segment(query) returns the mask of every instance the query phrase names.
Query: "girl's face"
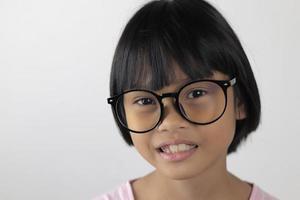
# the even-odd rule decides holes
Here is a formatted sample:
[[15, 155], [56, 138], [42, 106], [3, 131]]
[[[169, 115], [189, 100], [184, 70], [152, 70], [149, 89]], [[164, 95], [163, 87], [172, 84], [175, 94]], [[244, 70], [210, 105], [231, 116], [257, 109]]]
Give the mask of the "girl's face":
[[[244, 111], [240, 110], [238, 114], [234, 101], [233, 86], [227, 89], [227, 105], [226, 110], [221, 118], [212, 124], [204, 125], [195, 125], [183, 119], [174, 106], [174, 98], [167, 98], [163, 99], [164, 109], [164, 116], [162, 122], [153, 130], [143, 134], [138, 134], [130, 133], [135, 147], [142, 156], [162, 174], [170, 178], [178, 180], [191, 178], [199, 175], [209, 169], [224, 170], [226, 163], [227, 150], [233, 139], [235, 131], [236, 119], [245, 117]], [[176, 76], [171, 84], [155, 92], [159, 94], [173, 92], [177, 92], [178, 89], [187, 82], [188, 78], [178, 67], [175, 71]], [[211, 79], [218, 80], [229, 80], [229, 77], [219, 72], [215, 72]], [[164, 151], [163, 153], [161, 147], [163, 146]]]

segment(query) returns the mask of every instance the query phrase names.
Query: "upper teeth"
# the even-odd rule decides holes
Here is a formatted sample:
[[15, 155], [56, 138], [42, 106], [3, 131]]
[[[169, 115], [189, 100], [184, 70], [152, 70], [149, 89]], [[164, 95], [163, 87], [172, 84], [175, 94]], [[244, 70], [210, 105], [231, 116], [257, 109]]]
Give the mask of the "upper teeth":
[[196, 147], [197, 145], [180, 144], [179, 144], [177, 145], [169, 145], [161, 147], [162, 151], [166, 153], [175, 153], [185, 151], [187, 151], [191, 149]]

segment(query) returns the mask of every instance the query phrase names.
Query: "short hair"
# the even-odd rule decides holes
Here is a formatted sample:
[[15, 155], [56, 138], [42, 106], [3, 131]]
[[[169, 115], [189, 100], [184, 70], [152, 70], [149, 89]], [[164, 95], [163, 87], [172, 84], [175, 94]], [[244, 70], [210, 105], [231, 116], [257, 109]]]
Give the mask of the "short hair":
[[[171, 83], [174, 76], [174, 61], [186, 75], [192, 79], [198, 79], [208, 77], [212, 75], [214, 71], [219, 71], [231, 77], [236, 77], [237, 83], [234, 87], [234, 95], [244, 106], [246, 114], [246, 118], [241, 120], [237, 120], [234, 138], [228, 149], [228, 154], [235, 152], [242, 141], [246, 139], [249, 134], [256, 129], [260, 121], [261, 107], [259, 94], [256, 82], [248, 59], [238, 38], [233, 30], [223, 16], [214, 7], [204, 0], [156, 0], [148, 3], [141, 7], [128, 22], [123, 31], [116, 48], [112, 64], [110, 79], [110, 95], [114, 96], [130, 89], [137, 88], [145, 88], [153, 90], [157, 90]], [[123, 127], [118, 121], [116, 114], [114, 112], [114, 118], [124, 139], [129, 146], [133, 145], [129, 131]]]

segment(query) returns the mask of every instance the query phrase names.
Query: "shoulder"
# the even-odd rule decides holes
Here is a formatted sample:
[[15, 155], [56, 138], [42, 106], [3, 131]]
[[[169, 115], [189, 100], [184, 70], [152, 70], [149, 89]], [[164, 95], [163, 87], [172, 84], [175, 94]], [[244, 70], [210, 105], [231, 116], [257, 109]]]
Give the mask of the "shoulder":
[[279, 199], [271, 195], [263, 190], [258, 186], [254, 184], [253, 185], [251, 195], [249, 200], [279, 200]]
[[128, 181], [124, 183], [118, 186], [118, 187], [111, 191], [95, 198], [91, 200], [134, 200], [132, 189], [130, 181]]

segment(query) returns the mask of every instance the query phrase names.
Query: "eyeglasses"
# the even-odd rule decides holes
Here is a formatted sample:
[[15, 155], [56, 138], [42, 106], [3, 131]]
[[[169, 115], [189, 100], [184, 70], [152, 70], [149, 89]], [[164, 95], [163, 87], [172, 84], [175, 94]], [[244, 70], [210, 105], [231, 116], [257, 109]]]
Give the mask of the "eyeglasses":
[[179, 89], [178, 92], [172, 93], [165, 93], [159, 95], [152, 91], [140, 89], [137, 89], [126, 91], [120, 94], [107, 99], [108, 103], [112, 105], [113, 109], [118, 120], [123, 127], [129, 131], [136, 133], [144, 133], [152, 130], [162, 121], [164, 114], [164, 106], [162, 100], [165, 98], [175, 98], [175, 104], [176, 109], [184, 119], [194, 124], [201, 125], [206, 125], [217, 121], [225, 112], [227, 104], [227, 88], [234, 85], [236, 82], [236, 78], [231, 79], [226, 81], [222, 80], [200, 80], [189, 82]]

